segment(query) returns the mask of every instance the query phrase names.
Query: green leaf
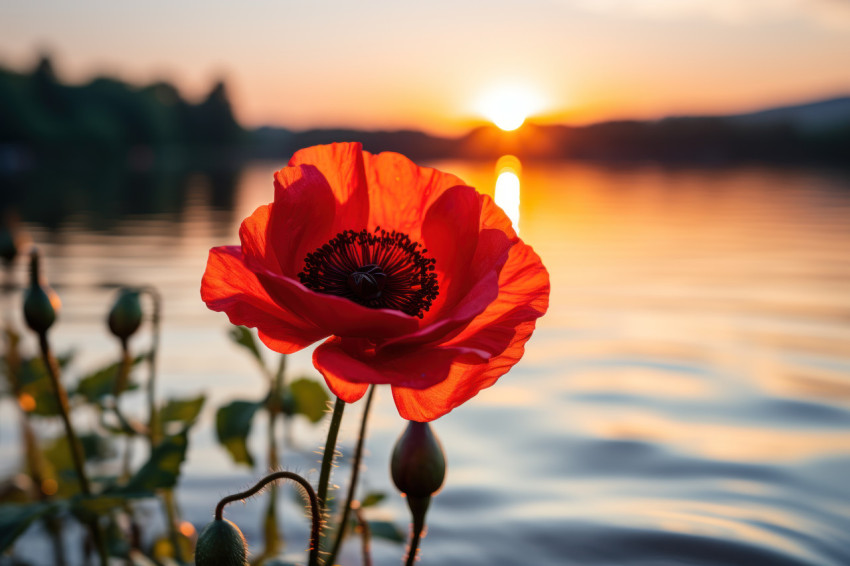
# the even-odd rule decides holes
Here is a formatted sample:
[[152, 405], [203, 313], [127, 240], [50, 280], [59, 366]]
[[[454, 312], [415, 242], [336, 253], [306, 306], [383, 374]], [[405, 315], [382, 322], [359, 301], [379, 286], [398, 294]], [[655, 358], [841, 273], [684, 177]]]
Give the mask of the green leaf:
[[382, 492], [370, 492], [364, 497], [363, 497], [360, 503], [361, 508], [371, 507], [377, 505], [386, 498], [386, 494]]
[[41, 358], [30, 358], [21, 363], [18, 374], [19, 386], [19, 401], [29, 412], [41, 416], [55, 416], [60, 414], [59, 407], [52, 384]]
[[[121, 369], [121, 362], [116, 362], [90, 373], [81, 379], [77, 386], [75, 393], [83, 396], [90, 402], [94, 403], [105, 397], [113, 394], [115, 383]], [[136, 356], [131, 363], [131, 369], [143, 360], [145, 356]], [[130, 382], [125, 390], [129, 390], [137, 388], [137, 384]]]
[[79, 435], [79, 440], [82, 447], [85, 459], [88, 460], [102, 461], [107, 460], [115, 456], [116, 452], [110, 438], [93, 432]]
[[288, 387], [294, 400], [295, 413], [306, 416], [311, 422], [316, 423], [322, 419], [327, 411], [327, 404], [330, 398], [324, 387], [318, 382], [309, 378], [300, 378], [291, 383]]
[[251, 330], [243, 326], [232, 326], [229, 331], [228, 336], [232, 341], [248, 350], [260, 365], [265, 367], [265, 363], [263, 359], [254, 336]]
[[[43, 454], [49, 465], [48, 475], [52, 475], [58, 481], [59, 489], [58, 496], [68, 496], [74, 493], [79, 489], [77, 476], [73, 462], [69, 442], [64, 435], [46, 441], [43, 446]], [[114, 457], [115, 451], [110, 438], [93, 433], [89, 433], [78, 436], [85, 460], [90, 461], [103, 461]]]
[[58, 506], [54, 503], [31, 503], [20, 505], [4, 505], [0, 506], [0, 553], [2, 553], [12, 545], [16, 538], [23, 534], [32, 522], [56, 509]]
[[[105, 494], [92, 496], [78, 495], [72, 498], [72, 509], [77, 515], [81, 510], [88, 516], [102, 516], [106, 515], [112, 511], [123, 507], [127, 500], [127, 496], [120, 494]], [[154, 494], [150, 493], [151, 497]]]
[[159, 419], [163, 428], [172, 423], [180, 423], [185, 427], [190, 426], [194, 424], [201, 411], [206, 397], [202, 395], [195, 398], [183, 399], [169, 399], [165, 405], [159, 410]]
[[257, 409], [263, 406], [263, 402], [257, 402], [238, 400], [219, 408], [216, 414], [216, 431], [218, 440], [228, 451], [235, 462], [252, 466], [254, 461], [248, 449], [246, 440], [251, 428], [252, 421]]
[[180, 468], [185, 458], [188, 441], [188, 429], [184, 429], [181, 433], [165, 437], [152, 452], [150, 458], [136, 473], [120, 491], [128, 496], [138, 492], [141, 497], [146, 493], [162, 488], [170, 488], [175, 486], [180, 473]]
[[389, 521], [367, 521], [371, 534], [373, 538], [378, 538], [394, 542], [401, 543], [405, 543], [405, 535], [395, 524]]

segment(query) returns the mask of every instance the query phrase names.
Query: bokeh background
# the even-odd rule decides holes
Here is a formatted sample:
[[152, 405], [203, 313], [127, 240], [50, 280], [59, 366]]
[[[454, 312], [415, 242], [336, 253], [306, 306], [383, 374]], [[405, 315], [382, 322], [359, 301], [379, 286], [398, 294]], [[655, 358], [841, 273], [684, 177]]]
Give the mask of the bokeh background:
[[[272, 198], [271, 176], [300, 147], [337, 141], [361, 141], [368, 151], [399, 151], [421, 163], [453, 173], [496, 199], [551, 271], [551, 305], [518, 365], [493, 387], [435, 423], [450, 462], [446, 485], [432, 505], [421, 563], [454, 565], [583, 564], [615, 565], [724, 564], [837, 565], [850, 563], [850, 182], [850, 4], [844, 0], [583, 0], [384, 2], [55, 2], [6, 0], [0, 7], [0, 200], [4, 226], [43, 250], [47, 277], [64, 302], [60, 321], [51, 333], [57, 352], [76, 352], [64, 375], [69, 384], [121, 355], [104, 322], [117, 285], [155, 285], [163, 296], [163, 337], [159, 361], [161, 398], [207, 396], [175, 494], [187, 534], [207, 523], [218, 497], [244, 487], [265, 469], [266, 425], [258, 419], [249, 438], [255, 465], [237, 464], [215, 438], [215, 410], [234, 399], [261, 399], [267, 390], [254, 362], [229, 339], [226, 316], [206, 310], [198, 291], [209, 247], [236, 243], [240, 220]], [[407, 509], [390, 484], [387, 461], [402, 426], [388, 390], [379, 390], [372, 416], [361, 491], [388, 494], [368, 515], [406, 530]], [[281, 446], [281, 463], [315, 481], [326, 426], [297, 417], [287, 425], [293, 441]], [[11, 481], [22, 468], [18, 403], [8, 394], [0, 399], [0, 477]], [[302, 561], [308, 531], [302, 508], [281, 490], [282, 555]], [[35, 523], [0, 564], [53, 564], [44, 529]], [[263, 548], [262, 503], [229, 508], [257, 554]], [[405, 545], [377, 535], [371, 547], [375, 564], [398, 564]], [[339, 448], [350, 457], [362, 405], [347, 409]], [[287, 376], [316, 378], [308, 350], [289, 357]], [[21, 326], [19, 288], [3, 294], [4, 324]], [[342, 550], [341, 564], [361, 564], [359, 541], [353, 537]], [[163, 531], [158, 513], [150, 510], [145, 545]], [[20, 260], [8, 274], [14, 286], [24, 283], [26, 267]], [[345, 486], [350, 458], [343, 458], [333, 480]], [[142, 350], [150, 343], [148, 325], [130, 346]], [[37, 342], [25, 334], [20, 349], [33, 356]], [[69, 544], [68, 564], [81, 563], [79, 548]], [[43, 422], [37, 430], [47, 438], [59, 429]], [[142, 397], [128, 400], [128, 411], [144, 409]]]

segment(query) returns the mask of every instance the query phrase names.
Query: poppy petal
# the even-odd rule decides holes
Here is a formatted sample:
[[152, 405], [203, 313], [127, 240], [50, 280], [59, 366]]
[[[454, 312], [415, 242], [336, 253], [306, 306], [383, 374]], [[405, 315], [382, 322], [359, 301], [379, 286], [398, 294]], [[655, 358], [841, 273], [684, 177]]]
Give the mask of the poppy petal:
[[[274, 248], [280, 268], [271, 270], [293, 278], [302, 269], [306, 255], [325, 243], [333, 237], [333, 229], [335, 210], [335, 200], [334, 195], [327, 181], [317, 169], [307, 166], [285, 167], [274, 174], [275, 198], [270, 210], [267, 227], [268, 246]], [[252, 225], [255, 240], [261, 240], [262, 224], [258, 222]]]
[[292, 353], [300, 350], [310, 344], [329, 335], [328, 332], [278, 306], [265, 290], [251, 269], [246, 267], [241, 249], [237, 246], [225, 246], [211, 249], [201, 286], [201, 298], [211, 310], [226, 313], [231, 323], [250, 327], [256, 327], [263, 342], [272, 349], [281, 353]]
[[550, 285], [548, 275], [539, 258], [527, 244], [519, 242], [511, 249], [510, 256], [500, 275], [500, 295], [454, 339], [445, 343], [445, 346], [462, 346], [491, 352], [492, 356], [486, 363], [471, 364], [460, 362], [454, 363], [446, 379], [426, 389], [417, 389], [393, 385], [393, 396], [401, 416], [406, 419], [424, 422], [436, 419], [476, 395], [480, 390], [491, 386], [521, 358], [526, 343], [535, 327], [536, 319], [547, 311]]
[[328, 381], [344, 381], [352, 383], [392, 384], [417, 389], [426, 388], [438, 383], [447, 377], [452, 363], [460, 359], [479, 361], [488, 353], [460, 347], [454, 348], [411, 349], [396, 352], [389, 355], [361, 356], [362, 348], [357, 340], [347, 340], [332, 336], [315, 350], [313, 358], [314, 364]]
[[387, 152], [374, 155], [364, 152], [364, 164], [369, 190], [369, 229], [379, 226], [388, 230], [396, 230], [407, 234], [412, 240], [421, 242], [421, 231], [422, 221], [429, 206], [444, 192], [453, 186], [466, 185], [459, 177], [430, 168], [419, 167], [407, 158], [397, 153]]
[[494, 201], [489, 195], [479, 195], [482, 203], [481, 223], [482, 229], [496, 229], [506, 234], [511, 241], [518, 241], [519, 239], [508, 216], [504, 212]]
[[433, 318], [426, 317], [419, 331], [385, 342], [381, 347], [392, 347], [403, 344], [424, 344], [435, 341], [446, 342], [455, 336], [459, 331], [497, 298], [499, 293], [499, 272], [507, 260], [510, 249], [510, 242], [503, 232], [496, 230], [483, 230], [480, 235], [474, 257], [465, 269], [470, 272], [473, 286], [464, 290], [465, 296], [453, 300], [456, 304], [450, 307], [444, 305]]
[[321, 364], [317, 358], [322, 355], [320, 351], [325, 344], [323, 343], [313, 352], [313, 364], [322, 373], [329, 388], [333, 394], [347, 403], [353, 403], [360, 399], [366, 392], [370, 384], [368, 383], [352, 382], [341, 378], [331, 372], [326, 372], [321, 370]]
[[369, 197], [364, 166], [364, 154], [361, 143], [338, 143], [309, 147], [296, 152], [290, 160], [289, 165], [294, 166], [302, 165], [314, 168], [325, 178], [331, 189], [336, 200], [335, 217], [333, 230], [334, 234], [347, 229], [359, 230], [366, 227], [369, 214]]
[[535, 325], [535, 321], [530, 321], [519, 326], [510, 345], [500, 355], [493, 358], [488, 362], [479, 364], [454, 363], [446, 379], [427, 389], [417, 389], [393, 385], [392, 392], [394, 401], [401, 417], [408, 420], [427, 422], [437, 419], [472, 398], [480, 391], [491, 386], [517, 363], [524, 353], [524, 345], [530, 337]]
[[464, 346], [489, 351], [493, 355], [499, 354], [513, 342], [515, 328], [528, 321], [532, 321], [544, 314], [548, 308], [550, 285], [548, 273], [537, 255], [531, 247], [519, 241], [511, 249], [508, 259], [499, 276], [499, 296], [491, 304], [453, 339], [446, 342], [447, 345]]
[[326, 336], [332, 334], [344, 337], [368, 337], [376, 339], [390, 338], [414, 332], [418, 328], [419, 320], [398, 310], [369, 308], [339, 296], [312, 291], [294, 279], [263, 270], [262, 264], [249, 266], [257, 275], [269, 296], [279, 305], [284, 305], [298, 316], [309, 320], [317, 326], [327, 330]]
[[242, 253], [250, 257], [258, 259], [272, 269], [279, 264], [274, 247], [268, 245], [267, 238], [269, 220], [271, 215], [272, 205], [259, 206], [251, 215], [244, 219], [240, 226], [239, 235], [242, 246]]
[[479, 234], [480, 205], [477, 193], [471, 187], [457, 186], [444, 191], [427, 210], [422, 225], [422, 241], [428, 251], [428, 255], [436, 259], [435, 270], [438, 277], [440, 292], [432, 307], [431, 319], [438, 314], [441, 306], [447, 303], [453, 305], [457, 299], [457, 295], [470, 287], [474, 280], [470, 275], [469, 267], [477, 247]]

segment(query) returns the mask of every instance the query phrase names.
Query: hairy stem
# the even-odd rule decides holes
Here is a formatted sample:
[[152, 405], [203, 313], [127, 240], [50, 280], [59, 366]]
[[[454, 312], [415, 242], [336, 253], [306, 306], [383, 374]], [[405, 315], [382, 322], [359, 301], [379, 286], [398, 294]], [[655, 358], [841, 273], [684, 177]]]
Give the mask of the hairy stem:
[[215, 520], [222, 520], [224, 508], [229, 503], [246, 499], [261, 491], [267, 484], [282, 479], [288, 479], [294, 481], [303, 487], [308, 496], [311, 512], [311, 529], [309, 559], [308, 566], [318, 566], [319, 534], [321, 520], [321, 513], [319, 500], [313, 487], [301, 476], [292, 472], [284, 471], [277, 471], [266, 476], [249, 489], [223, 498], [215, 508]]
[[330, 476], [334, 458], [337, 439], [340, 426], [345, 406], [345, 402], [337, 397], [334, 407], [323, 454], [319, 481], [318, 496], [322, 510], [323, 516], [327, 508], [327, 495]]
[[414, 520], [412, 524], [412, 535], [405, 564], [405, 566], [411, 566], [415, 563], [419, 544], [424, 526], [424, 520]]
[[345, 503], [342, 509], [341, 517], [337, 531], [337, 536], [330, 554], [325, 561], [325, 565], [332, 565], [341, 547], [344, 538], [355, 493], [358, 482], [363, 450], [366, 434], [367, 423], [374, 393], [374, 385], [370, 385], [364, 408], [360, 426], [358, 439], [354, 455], [350, 482], [348, 487], [348, 491]]
[[419, 544], [425, 524], [425, 517], [431, 500], [430, 496], [423, 497], [409, 496], [408, 494], [407, 500], [408, 506], [411, 511], [412, 520], [411, 529], [411, 541], [408, 550], [408, 554], [405, 562], [405, 566], [411, 566], [415, 563]]

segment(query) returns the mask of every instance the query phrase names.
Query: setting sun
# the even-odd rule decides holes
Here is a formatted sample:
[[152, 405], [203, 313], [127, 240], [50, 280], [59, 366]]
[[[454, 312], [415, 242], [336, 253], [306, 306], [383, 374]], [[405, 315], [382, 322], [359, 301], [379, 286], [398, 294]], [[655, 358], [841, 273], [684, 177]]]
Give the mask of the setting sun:
[[530, 115], [540, 110], [541, 103], [540, 97], [529, 89], [518, 85], [506, 85], [494, 89], [487, 93], [480, 101], [478, 107], [480, 112], [502, 130], [509, 131], [519, 128]]

